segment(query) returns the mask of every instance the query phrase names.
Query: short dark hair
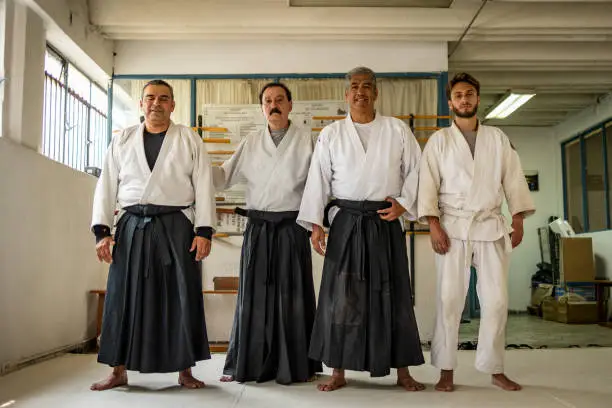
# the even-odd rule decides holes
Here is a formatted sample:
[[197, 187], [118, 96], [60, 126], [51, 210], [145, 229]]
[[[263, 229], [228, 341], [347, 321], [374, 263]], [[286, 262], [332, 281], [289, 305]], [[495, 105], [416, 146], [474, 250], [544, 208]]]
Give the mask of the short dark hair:
[[480, 93], [480, 84], [478, 80], [468, 73], [463, 72], [455, 75], [450, 81], [447, 85], [446, 90], [447, 99], [451, 101], [451, 92], [453, 87], [457, 84], [463, 82], [472, 85], [475, 89], [478, 97]]
[[275, 87], [279, 87], [283, 89], [285, 91], [287, 99], [291, 102], [292, 100], [292, 96], [291, 92], [288, 87], [284, 84], [280, 82], [271, 82], [264, 85], [259, 94], [259, 101], [261, 105], [264, 92], [269, 88]]
[[146, 88], [147, 87], [151, 85], [157, 85], [166, 86], [170, 91], [170, 95], [172, 99], [173, 100], [174, 100], [174, 96], [173, 89], [171, 85], [165, 81], [160, 79], [156, 79], [146, 82], [142, 89], [141, 95], [141, 99], [145, 98], [144, 97], [144, 92]]

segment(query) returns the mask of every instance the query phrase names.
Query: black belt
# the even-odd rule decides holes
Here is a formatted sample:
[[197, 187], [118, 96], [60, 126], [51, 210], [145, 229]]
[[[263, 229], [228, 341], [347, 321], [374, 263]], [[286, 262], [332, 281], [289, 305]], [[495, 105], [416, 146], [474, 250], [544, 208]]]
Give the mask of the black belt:
[[288, 211], [278, 212], [264, 211], [247, 209], [237, 208], [233, 211], [237, 214], [242, 216], [247, 217], [251, 220], [257, 222], [257, 221], [270, 222], [276, 224], [283, 222], [291, 221], [295, 222], [298, 216], [299, 211]]
[[[277, 228], [289, 224], [295, 224], [299, 211], [291, 211], [275, 212], [235, 208], [234, 212], [239, 215], [249, 218], [249, 222], [256, 224], [263, 225], [263, 233], [267, 246], [267, 259], [272, 263], [268, 264], [264, 283], [267, 284], [273, 282], [276, 271], [276, 266], [274, 262], [275, 258], [273, 254], [275, 250], [274, 245], [276, 241], [277, 232]], [[253, 247], [257, 247], [257, 240], [260, 239], [260, 234], [254, 237]], [[253, 267], [253, 264], [246, 267], [249, 268]], [[271, 232], [271, 237], [267, 236]]]
[[123, 209], [131, 214], [143, 217], [152, 217], [167, 214], [179, 212], [190, 207], [191, 206], [169, 206], [150, 204], [138, 204], [125, 207]]
[[[356, 240], [362, 241], [361, 246], [365, 248], [365, 243], [366, 239], [365, 235], [364, 222], [371, 218], [379, 219], [380, 215], [376, 211], [391, 207], [391, 203], [387, 201], [358, 201], [337, 199], [330, 202], [325, 208], [324, 225], [329, 226], [328, 214], [330, 209], [335, 206], [339, 207], [343, 212], [347, 212], [357, 217], [352, 227], [351, 232]], [[380, 273], [372, 273], [370, 276], [374, 290], [380, 290], [382, 286], [382, 281], [388, 281], [392, 286], [392, 281], [389, 276], [390, 270], [383, 265], [371, 265], [372, 269], [376, 269]], [[356, 261], [357, 267], [359, 271], [359, 280], [363, 281], [366, 280], [366, 272], [365, 268], [366, 260], [366, 253], [364, 250]], [[377, 239], [370, 243], [375, 246], [377, 252], [389, 251], [389, 242], [383, 237], [379, 237], [382, 239]]]
[[376, 211], [388, 208], [392, 206], [391, 202], [385, 201], [358, 201], [339, 199], [335, 199], [328, 203], [324, 210], [324, 220], [323, 222], [325, 227], [330, 227], [329, 216], [329, 211], [335, 206], [354, 214], [357, 215], [369, 217], [375, 217], [379, 215]]
[[154, 258], [152, 250], [154, 249], [158, 250], [163, 264], [167, 266], [171, 265], [172, 261], [170, 245], [164, 225], [160, 222], [152, 222], [158, 216], [175, 213], [179, 212], [184, 209], [189, 208], [189, 206], [166, 206], [150, 204], [128, 206], [123, 208], [126, 212], [139, 218], [136, 222], [130, 223], [132, 231], [129, 232], [131, 236], [137, 229], [144, 230], [150, 224], [153, 230], [148, 234], [145, 235], [144, 246], [144, 274], [145, 278], [149, 277], [150, 267], [151, 263]]

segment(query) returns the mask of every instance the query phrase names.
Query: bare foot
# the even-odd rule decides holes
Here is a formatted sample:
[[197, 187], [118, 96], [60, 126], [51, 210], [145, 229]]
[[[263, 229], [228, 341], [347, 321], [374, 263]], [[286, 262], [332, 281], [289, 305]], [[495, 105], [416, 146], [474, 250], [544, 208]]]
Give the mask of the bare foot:
[[205, 388], [205, 383], [195, 378], [192, 374], [191, 369], [186, 369], [188, 370], [180, 371], [179, 376], [178, 383], [185, 388], [194, 389]]
[[502, 373], [503, 374], [492, 374], [492, 384], [501, 388], [507, 391], [518, 391], [522, 389], [520, 385], [513, 381], [509, 379], [506, 375]]
[[454, 385], [453, 374], [454, 374], [453, 370], [441, 370], [440, 378], [438, 383], [436, 384], [435, 389], [438, 391], [446, 392], [450, 392], [454, 391]]
[[318, 390], [326, 392], [333, 391], [337, 390], [347, 385], [344, 375], [344, 370], [334, 369], [331, 379], [328, 381], [317, 385]]
[[95, 383], [91, 385], [90, 390], [95, 391], [101, 391], [108, 390], [113, 388], [122, 386], [127, 385], [128, 381], [127, 372], [123, 369], [115, 370], [107, 378], [101, 381]]
[[319, 379], [319, 375], [317, 374], [315, 374], [313, 375], [306, 380], [305, 382], [313, 382]]
[[421, 383], [417, 382], [410, 374], [407, 368], [401, 368], [397, 370], [397, 385], [402, 387], [408, 391], [421, 391], [425, 389], [425, 386]]
[[225, 375], [220, 378], [221, 383], [222, 382], [231, 382], [235, 381], [234, 377], [230, 375]]

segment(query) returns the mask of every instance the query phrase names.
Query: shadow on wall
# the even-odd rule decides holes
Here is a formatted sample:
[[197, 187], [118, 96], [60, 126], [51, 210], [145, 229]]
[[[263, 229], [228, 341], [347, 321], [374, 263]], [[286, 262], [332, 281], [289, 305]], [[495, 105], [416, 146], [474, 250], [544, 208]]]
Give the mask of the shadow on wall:
[[607, 274], [608, 267], [606, 261], [606, 259], [596, 253], [595, 256], [595, 275], [596, 279], [610, 279], [610, 278]]

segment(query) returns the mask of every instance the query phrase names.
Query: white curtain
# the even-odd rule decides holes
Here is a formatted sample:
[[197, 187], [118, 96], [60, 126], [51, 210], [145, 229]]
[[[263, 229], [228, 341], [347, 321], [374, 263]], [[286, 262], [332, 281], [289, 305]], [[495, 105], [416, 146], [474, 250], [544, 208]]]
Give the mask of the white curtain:
[[[377, 103], [377, 110], [383, 115], [387, 116], [410, 115], [437, 115], [438, 96], [436, 79], [388, 78], [382, 78], [377, 81], [379, 92]], [[414, 124], [414, 133], [423, 148], [428, 136], [432, 134], [437, 123], [436, 119], [415, 119]]]
[[[378, 78], [377, 83], [379, 94], [376, 104], [377, 111], [386, 116], [411, 115], [437, 115], [438, 100], [437, 80], [426, 78]], [[202, 114], [204, 105], [209, 104], [259, 104], [258, 96], [262, 87], [273, 79], [224, 79], [220, 80], [197, 80], [197, 111], [198, 115]], [[301, 78], [297, 79], [290, 78], [279, 80], [291, 89], [293, 101], [344, 101], [347, 82], [342, 78]], [[423, 146], [436, 124], [436, 119], [415, 119], [414, 124], [416, 137]]]
[[280, 80], [291, 90], [293, 99], [297, 101], [309, 101], [332, 100], [336, 100], [341, 101], [345, 100], [345, 83], [344, 79], [338, 79], [333, 78], [329, 79], [290, 79]]
[[[437, 80], [426, 78], [378, 78], [377, 83], [379, 94], [376, 104], [377, 111], [386, 116], [409, 115], [436, 115], [438, 102]], [[196, 85], [197, 97], [196, 106], [198, 115], [202, 114], [204, 105], [210, 104], [229, 105], [259, 104], [258, 96], [262, 87], [273, 79], [262, 78], [260, 79], [238, 79], [198, 80]], [[298, 78], [300, 79], [289, 78], [280, 80], [288, 86], [295, 101], [317, 101], [322, 100], [345, 101], [346, 81], [342, 78]], [[176, 107], [172, 116], [173, 122], [190, 125], [191, 120], [190, 114], [191, 98], [190, 80], [175, 80], [171, 79], [166, 81], [174, 88]], [[415, 119], [415, 136], [423, 143], [436, 125], [436, 119]], [[149, 80], [129, 80], [129, 87], [124, 85], [124, 89], [128, 88], [137, 113], [142, 114], [138, 106], [143, 86]]]
[[377, 104], [377, 108], [384, 116], [390, 116], [414, 114], [421, 115], [437, 115], [437, 79], [410, 79], [382, 78], [377, 81], [379, 93]]
[[[437, 79], [389, 78], [378, 78], [377, 83], [379, 94], [377, 109], [384, 115], [406, 115], [410, 114], [433, 115], [437, 114]], [[220, 80], [197, 80], [198, 109], [200, 110], [204, 104], [248, 104], [259, 103], [258, 96], [262, 87], [273, 79], [225, 79]], [[304, 79], [281, 79], [281, 82], [288, 86], [292, 93], [293, 99], [297, 101], [332, 100], [345, 100], [346, 81], [340, 78], [320, 79], [302, 78]]]
[[223, 79], [219, 80], [197, 80], [197, 111], [200, 115], [203, 111], [204, 105], [216, 104], [225, 105], [235, 105], [254, 104], [258, 103], [258, 94], [261, 88], [267, 83], [274, 81], [271, 79]]

